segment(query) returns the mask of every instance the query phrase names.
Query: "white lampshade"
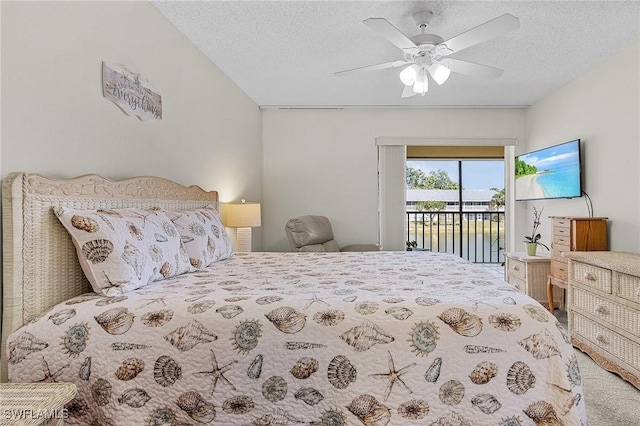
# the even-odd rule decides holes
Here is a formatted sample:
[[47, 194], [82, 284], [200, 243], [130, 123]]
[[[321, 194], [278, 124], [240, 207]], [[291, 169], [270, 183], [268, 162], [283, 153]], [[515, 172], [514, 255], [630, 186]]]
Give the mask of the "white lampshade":
[[415, 63], [411, 65], [407, 66], [404, 70], [400, 72], [399, 76], [401, 81], [404, 85], [409, 86], [413, 85], [416, 79], [418, 72], [418, 67]]
[[420, 69], [416, 78], [415, 82], [413, 86], [413, 91], [423, 96], [428, 90], [428, 79], [426, 67], [422, 66]]
[[246, 202], [243, 200], [239, 203], [226, 203], [226, 226], [232, 228], [237, 228], [236, 237], [236, 243], [237, 251], [242, 252], [252, 252], [252, 234], [251, 227], [257, 227], [261, 226], [261, 212], [260, 203], [254, 202]]
[[429, 68], [429, 72], [436, 83], [440, 85], [442, 84], [449, 78], [451, 71], [450, 69], [439, 63], [433, 63]]
[[254, 227], [261, 227], [261, 210], [260, 203], [254, 202], [243, 202], [237, 203], [226, 203], [226, 226], [231, 228]]

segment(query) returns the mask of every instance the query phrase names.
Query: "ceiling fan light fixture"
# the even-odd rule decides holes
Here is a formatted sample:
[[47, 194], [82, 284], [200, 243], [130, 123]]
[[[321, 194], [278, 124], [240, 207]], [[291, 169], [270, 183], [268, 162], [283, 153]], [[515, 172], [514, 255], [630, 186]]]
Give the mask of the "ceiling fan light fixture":
[[418, 94], [425, 95], [428, 90], [429, 78], [433, 78], [436, 83], [440, 85], [447, 81], [451, 72], [490, 80], [500, 77], [504, 70], [488, 66], [445, 57], [460, 51], [495, 38], [520, 27], [519, 19], [507, 13], [502, 15], [446, 40], [438, 35], [426, 33], [433, 14], [427, 10], [414, 15], [421, 33], [410, 38], [384, 18], [368, 18], [362, 22], [383, 37], [402, 51], [403, 59], [384, 63], [351, 69], [334, 73], [337, 76], [351, 75], [357, 73], [400, 67], [404, 67], [399, 74], [399, 78], [405, 86], [401, 97], [406, 98]]
[[442, 85], [449, 78], [451, 71], [449, 68], [439, 63], [434, 63], [428, 68], [429, 72], [434, 80], [438, 85]]
[[413, 91], [418, 94], [424, 96], [428, 90], [428, 80], [427, 71], [426, 67], [422, 66], [420, 68], [413, 87]]
[[404, 85], [409, 86], [413, 85], [418, 75], [418, 69], [417, 65], [413, 64], [408, 66], [400, 72], [399, 76], [401, 81]]

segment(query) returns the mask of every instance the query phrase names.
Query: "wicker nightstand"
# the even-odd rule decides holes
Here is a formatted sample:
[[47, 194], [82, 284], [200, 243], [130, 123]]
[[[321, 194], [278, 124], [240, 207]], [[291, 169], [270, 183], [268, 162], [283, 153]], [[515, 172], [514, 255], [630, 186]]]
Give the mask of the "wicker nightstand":
[[34, 425], [63, 425], [63, 420], [67, 417], [67, 413], [63, 406], [73, 399], [76, 393], [76, 386], [71, 383], [0, 383], [0, 426]]
[[[535, 299], [543, 305], [547, 305], [548, 296], [546, 283], [550, 268], [550, 258], [545, 256], [529, 256], [525, 253], [514, 252], [505, 254], [506, 266], [506, 280], [513, 286]], [[562, 289], [556, 288], [554, 291], [554, 296], [562, 310], [564, 307], [564, 294]]]

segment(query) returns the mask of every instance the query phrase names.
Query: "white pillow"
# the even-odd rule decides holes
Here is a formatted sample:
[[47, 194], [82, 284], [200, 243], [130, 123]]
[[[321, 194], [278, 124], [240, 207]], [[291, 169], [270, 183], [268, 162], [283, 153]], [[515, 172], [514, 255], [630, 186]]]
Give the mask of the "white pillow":
[[223, 224], [216, 209], [211, 206], [206, 206], [208, 207], [179, 212], [175, 211], [167, 211], [167, 215], [170, 217], [181, 237], [187, 251], [191, 265], [199, 270], [203, 269], [216, 262], [231, 257], [234, 253], [232, 244], [229, 239]]
[[81, 267], [96, 293], [112, 296], [127, 292], [159, 280], [194, 271], [189, 262], [187, 253], [176, 228], [163, 210], [130, 208], [118, 209], [80, 210], [56, 208], [55, 213], [72, 238]]

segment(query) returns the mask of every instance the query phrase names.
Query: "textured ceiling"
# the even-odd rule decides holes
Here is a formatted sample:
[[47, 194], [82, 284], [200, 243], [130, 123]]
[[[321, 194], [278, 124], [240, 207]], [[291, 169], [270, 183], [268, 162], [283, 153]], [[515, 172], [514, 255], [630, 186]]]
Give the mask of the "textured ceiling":
[[[640, 41], [640, 1], [612, 1], [265, 1], [152, 1], [155, 7], [259, 105], [265, 107], [320, 107], [375, 106], [423, 107], [446, 106], [529, 106], [624, 48]], [[505, 13], [510, 13], [520, 19], [520, 29], [456, 53], [450, 57], [504, 69], [504, 74], [496, 80], [485, 81], [454, 73], [441, 87], [432, 83], [425, 97], [400, 98], [403, 86], [398, 77], [399, 69], [394, 68], [353, 76], [335, 77], [333, 72], [402, 59], [402, 51], [361, 22], [370, 17], [384, 17], [409, 37], [419, 33], [412, 14], [425, 8], [433, 11], [435, 15], [427, 32], [439, 35], [445, 40]]]

